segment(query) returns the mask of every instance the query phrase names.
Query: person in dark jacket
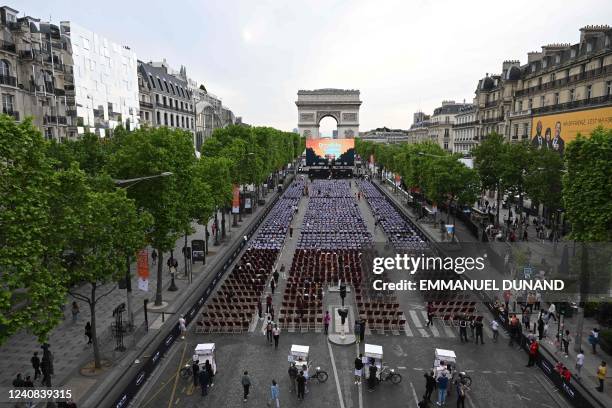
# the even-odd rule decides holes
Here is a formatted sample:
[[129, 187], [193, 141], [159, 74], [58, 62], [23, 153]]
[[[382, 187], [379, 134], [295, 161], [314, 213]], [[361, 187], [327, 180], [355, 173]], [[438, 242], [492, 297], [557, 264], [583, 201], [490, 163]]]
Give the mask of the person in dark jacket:
[[38, 356], [38, 352], [34, 352], [31, 361], [32, 366], [35, 372], [34, 375], [34, 380], [38, 379], [42, 374], [40, 368], [40, 359]]
[[360, 327], [359, 336], [360, 342], [363, 343], [364, 341], [365, 335], [366, 323], [365, 319], [362, 319], [360, 323]]
[[199, 366], [198, 361], [194, 361], [192, 365], [193, 379], [193, 384], [195, 388], [198, 384], [198, 377], [200, 369]]
[[205, 397], [208, 393], [208, 387], [210, 378], [209, 377], [206, 369], [203, 369], [199, 371], [199, 378], [198, 378], [201, 389], [201, 395]]
[[373, 391], [376, 385], [377, 379], [377, 372], [378, 368], [375, 364], [373, 359], [371, 359], [370, 362], [369, 370], [368, 385], [368, 391]]
[[212, 368], [212, 365], [211, 365], [209, 360], [206, 360], [204, 367], [205, 371], [206, 370], [209, 380], [208, 379], [209, 385], [210, 387], [214, 386], [214, 377], [215, 375]]
[[298, 400], [302, 400], [304, 399], [305, 391], [306, 378], [304, 376], [304, 372], [302, 371], [301, 370], [296, 379], [297, 385], [297, 394]]
[[436, 385], [436, 381], [433, 375], [433, 372], [428, 372], [430, 373], [425, 373], [424, 376], [426, 380], [426, 391], [424, 396], [424, 400], [425, 399], [429, 402]]

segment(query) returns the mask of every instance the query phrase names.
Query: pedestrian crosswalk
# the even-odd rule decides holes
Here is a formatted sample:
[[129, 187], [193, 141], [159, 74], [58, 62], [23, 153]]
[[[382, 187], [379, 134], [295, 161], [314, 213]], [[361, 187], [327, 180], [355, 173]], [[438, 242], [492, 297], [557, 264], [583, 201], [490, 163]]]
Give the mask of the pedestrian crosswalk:
[[[427, 312], [421, 308], [416, 308], [405, 311], [405, 323], [402, 331], [392, 333], [398, 335], [404, 335], [408, 337], [435, 338], [459, 338], [459, 331], [457, 327], [448, 326], [443, 324], [441, 320], [434, 319], [433, 325], [427, 325]], [[490, 320], [486, 316], [483, 322], [483, 337], [485, 341], [493, 339], [493, 333], [490, 327]], [[499, 335], [500, 338], [507, 338], [507, 334], [500, 328]], [[468, 337], [472, 338], [470, 329], [468, 327]]]

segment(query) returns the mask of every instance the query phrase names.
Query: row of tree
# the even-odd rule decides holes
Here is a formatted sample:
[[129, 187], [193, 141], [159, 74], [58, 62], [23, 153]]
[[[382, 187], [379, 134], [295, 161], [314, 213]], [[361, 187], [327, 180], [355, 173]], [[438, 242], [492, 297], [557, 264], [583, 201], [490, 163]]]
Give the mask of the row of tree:
[[[53, 328], [61, 322], [67, 293], [85, 302], [90, 306], [96, 367], [101, 364], [96, 332], [95, 310], [97, 302], [115, 288], [114, 282], [126, 277], [130, 261], [140, 249], [148, 245], [156, 249], [158, 255], [155, 303], [162, 304], [163, 253], [173, 250], [178, 237], [194, 232], [194, 222], [205, 224], [220, 211], [224, 214], [231, 205], [233, 185], [252, 184], [258, 186], [274, 173], [299, 156], [303, 150], [303, 142], [298, 135], [267, 128], [232, 126], [217, 130], [204, 144], [200, 160], [196, 157], [190, 132], [165, 128], [144, 128], [132, 131], [116, 128], [112, 138], [101, 139], [91, 133], [78, 140], [59, 143], [46, 141], [29, 120], [18, 123], [4, 114], [0, 118], [0, 344], [17, 331], [25, 329], [36, 335], [42, 343]], [[84, 284], [89, 284], [88, 293], [75, 290]]]
[[356, 151], [367, 160], [372, 154], [377, 163], [387, 170], [400, 175], [406, 187], [421, 190], [429, 200], [440, 203], [472, 205], [479, 194], [487, 190], [497, 192], [497, 224], [499, 220], [500, 201], [504, 196], [517, 197], [520, 205], [526, 197], [543, 205], [552, 219], [553, 229], [557, 227], [560, 210], [563, 209], [572, 228], [572, 237], [578, 240], [606, 242], [612, 238], [612, 190], [610, 176], [612, 172], [612, 130], [598, 127], [587, 137], [579, 136], [567, 145], [563, 158], [555, 151], [537, 149], [526, 143], [505, 143], [503, 136], [493, 133], [472, 150], [474, 169], [469, 169], [460, 162], [461, 155], [447, 153], [437, 144], [430, 142], [388, 145], [356, 140]]

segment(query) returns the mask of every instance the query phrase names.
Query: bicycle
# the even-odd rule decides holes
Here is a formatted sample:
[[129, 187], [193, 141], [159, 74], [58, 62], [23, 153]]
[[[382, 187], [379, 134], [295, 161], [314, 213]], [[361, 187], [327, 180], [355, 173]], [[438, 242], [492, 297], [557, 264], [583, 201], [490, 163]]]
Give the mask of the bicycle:
[[379, 382], [388, 381], [392, 382], [394, 384], [398, 384], [402, 381], [402, 377], [400, 373], [395, 372], [395, 369], [391, 369], [387, 366], [383, 366], [379, 376]]
[[315, 373], [310, 377], [313, 378], [317, 379], [319, 383], [324, 383], [327, 381], [328, 377], [328, 373], [320, 368], [321, 367], [316, 367]]

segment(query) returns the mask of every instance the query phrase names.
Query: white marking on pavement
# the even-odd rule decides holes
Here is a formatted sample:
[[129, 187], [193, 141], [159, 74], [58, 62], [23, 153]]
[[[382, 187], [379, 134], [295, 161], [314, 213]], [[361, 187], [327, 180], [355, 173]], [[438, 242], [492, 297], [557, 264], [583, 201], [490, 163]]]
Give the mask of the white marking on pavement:
[[413, 337], [413, 334], [411, 330], [407, 321], [406, 322], [404, 325], [404, 329], [407, 337]]
[[[440, 337], [440, 333], [438, 329], [435, 326], [435, 324], [431, 324], [433, 325], [427, 326], [431, 331], [434, 337]], [[427, 320], [428, 322], [427, 312], [425, 311], [421, 311], [422, 315], [426, 322]]]
[[483, 374], [488, 374], [493, 372], [486, 370], [488, 371], [482, 371]]
[[414, 367], [413, 370], [418, 371], [422, 371], [422, 368]]
[[398, 366], [397, 369], [400, 370], [404, 370], [408, 368], [404, 366], [403, 366]]
[[420, 328], [416, 329], [420, 332], [422, 337], [429, 337], [429, 335], [426, 331], [426, 330], [422, 328]]
[[443, 329], [447, 337], [451, 337], [453, 338], [457, 336], [455, 334], [451, 327], [447, 326], [443, 324], [442, 325]]
[[416, 328], [421, 328], [423, 327], [418, 317], [418, 315], [416, 311], [414, 310], [410, 310], [409, 313], [412, 320]]
[[413, 396], [417, 405], [419, 404], [419, 400], [418, 400], [416, 392], [414, 386], [412, 382], [410, 382], [410, 385]]
[[340, 404], [340, 408], [345, 408], [345, 407], [340, 386], [339, 379], [338, 375], [331, 345], [328, 341], [327, 343], [328, 349], [330, 356], [331, 361], [334, 374], [337, 391]]
[[466, 396], [466, 400], [468, 401], [468, 405], [472, 408], [476, 408], [470, 396], [469, 395], [468, 393]]

